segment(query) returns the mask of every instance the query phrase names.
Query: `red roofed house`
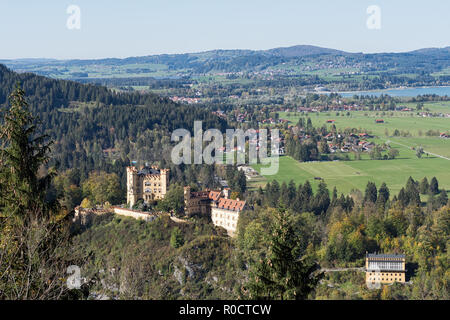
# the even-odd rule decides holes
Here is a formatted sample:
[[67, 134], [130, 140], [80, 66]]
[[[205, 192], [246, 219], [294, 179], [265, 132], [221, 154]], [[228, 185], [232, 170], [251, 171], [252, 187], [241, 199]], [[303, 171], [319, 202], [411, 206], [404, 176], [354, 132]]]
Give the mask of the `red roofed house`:
[[225, 198], [220, 198], [218, 202], [213, 203], [212, 208], [211, 217], [214, 225], [222, 227], [227, 230], [228, 236], [234, 236], [235, 234], [240, 212], [245, 208], [246, 202], [239, 199], [234, 200]]
[[376, 119], [376, 121], [374, 122], [379, 123], [384, 123], [384, 120], [382, 119]]
[[240, 212], [245, 208], [246, 202], [239, 199], [234, 200], [229, 199], [230, 193], [230, 189], [226, 188], [221, 191], [209, 191], [191, 192], [189, 187], [184, 187], [185, 208], [185, 212], [188, 216], [197, 215], [210, 215], [215, 226], [223, 227], [227, 232], [229, 236], [234, 236], [235, 233]]

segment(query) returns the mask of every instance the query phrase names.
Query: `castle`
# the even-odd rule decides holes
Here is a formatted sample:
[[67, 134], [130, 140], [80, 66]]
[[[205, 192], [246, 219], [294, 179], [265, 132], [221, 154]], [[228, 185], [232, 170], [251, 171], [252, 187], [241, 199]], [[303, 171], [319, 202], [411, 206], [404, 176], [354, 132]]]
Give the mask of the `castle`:
[[189, 216], [195, 215], [210, 216], [214, 225], [219, 226], [224, 228], [230, 236], [234, 236], [235, 234], [240, 213], [246, 207], [246, 202], [239, 199], [234, 200], [230, 199], [230, 189], [226, 188], [221, 191], [209, 191], [209, 190], [197, 192], [192, 192], [190, 187], [185, 187], [184, 190], [185, 214]]
[[139, 171], [135, 166], [127, 167], [127, 203], [132, 207], [141, 199], [145, 202], [162, 199], [165, 197], [169, 183], [169, 169], [160, 169], [156, 166], [142, 166]]

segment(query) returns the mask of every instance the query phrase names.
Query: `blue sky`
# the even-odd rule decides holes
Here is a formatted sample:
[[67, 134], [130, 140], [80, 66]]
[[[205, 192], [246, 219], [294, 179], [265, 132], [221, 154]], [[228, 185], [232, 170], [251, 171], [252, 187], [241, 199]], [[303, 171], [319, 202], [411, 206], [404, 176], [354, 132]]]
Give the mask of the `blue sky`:
[[[128, 57], [164, 53], [196, 52], [213, 49], [264, 49], [301, 44], [309, 44], [355, 52], [393, 52], [406, 51], [427, 47], [439, 47], [450, 46], [450, 1], [444, 0], [272, 0], [116, 0], [42, 0], [38, 1], [2, 0], [0, 4], [0, 59], [23, 58], [81, 58]], [[369, 5], [378, 5], [381, 10], [381, 30], [369, 30], [365, 24], [369, 16], [365, 11]], [[81, 29], [70, 30], [65, 26], [69, 16], [66, 12], [68, 5], [78, 5], [81, 11]]]

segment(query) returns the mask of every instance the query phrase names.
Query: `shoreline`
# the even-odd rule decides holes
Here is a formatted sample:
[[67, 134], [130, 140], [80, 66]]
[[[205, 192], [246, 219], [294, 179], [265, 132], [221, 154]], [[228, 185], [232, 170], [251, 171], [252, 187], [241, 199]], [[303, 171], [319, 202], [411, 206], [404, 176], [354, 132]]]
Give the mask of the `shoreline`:
[[[398, 87], [382, 89], [369, 90], [353, 91], [332, 91], [322, 92], [328, 94], [332, 93], [343, 94], [348, 94], [369, 93], [379, 93], [385, 91], [401, 91], [405, 90], [424, 89], [431, 89], [446, 88], [450, 88], [450, 86], [446, 85], [447, 86], [432, 86], [412, 87]], [[323, 93], [321, 92], [314, 92], [317, 93]]]

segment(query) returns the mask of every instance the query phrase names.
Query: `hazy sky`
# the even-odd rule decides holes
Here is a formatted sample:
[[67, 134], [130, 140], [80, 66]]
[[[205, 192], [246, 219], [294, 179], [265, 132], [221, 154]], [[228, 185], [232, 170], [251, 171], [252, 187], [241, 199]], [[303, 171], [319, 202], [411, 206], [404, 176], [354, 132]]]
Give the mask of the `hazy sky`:
[[[163, 53], [195, 52], [213, 49], [264, 49], [301, 44], [309, 44], [355, 52], [391, 52], [406, 51], [427, 47], [439, 47], [450, 46], [450, 0], [249, 0], [68, 0], [41, 0], [37, 1], [11, 0], [0, 0], [0, 59], [21, 58], [94, 58], [138, 56]], [[366, 11], [370, 5], [378, 5], [381, 10], [381, 30], [370, 30], [365, 23], [369, 16]], [[81, 28], [73, 30], [67, 28], [66, 23], [70, 15], [66, 12], [69, 5], [77, 5], [81, 11]]]

